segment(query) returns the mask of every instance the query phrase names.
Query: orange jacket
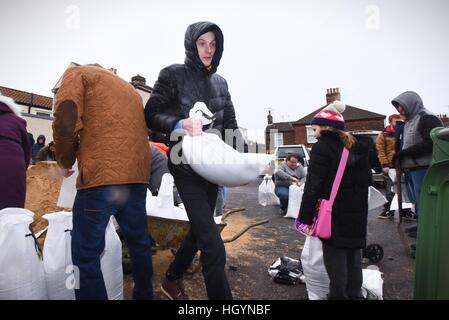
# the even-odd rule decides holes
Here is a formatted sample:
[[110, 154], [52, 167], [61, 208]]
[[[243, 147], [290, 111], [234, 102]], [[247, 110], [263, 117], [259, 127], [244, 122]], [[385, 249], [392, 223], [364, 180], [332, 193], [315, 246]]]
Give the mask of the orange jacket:
[[388, 130], [388, 126], [380, 133], [376, 139], [376, 145], [377, 153], [379, 161], [383, 167], [393, 167], [392, 161], [395, 150], [395, 134], [392, 130]]
[[53, 126], [53, 138], [55, 145], [56, 160], [61, 168], [71, 168], [76, 158], [78, 162], [79, 175], [77, 181], [77, 190], [106, 185], [139, 183], [148, 184], [150, 176], [151, 155], [148, 146], [147, 134], [142, 99], [134, 87], [110, 71], [98, 66], [79, 66], [70, 68], [64, 73], [61, 84], [56, 96]]
[[151, 141], [149, 141], [149, 145], [151, 145], [157, 148], [166, 156], [167, 156], [168, 148], [165, 144]]

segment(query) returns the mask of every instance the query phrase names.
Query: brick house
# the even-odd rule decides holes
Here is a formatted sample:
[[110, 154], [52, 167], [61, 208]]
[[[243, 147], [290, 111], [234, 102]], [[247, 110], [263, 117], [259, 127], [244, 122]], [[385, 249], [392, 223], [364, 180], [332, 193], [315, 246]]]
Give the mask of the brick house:
[[49, 142], [52, 140], [52, 130], [51, 126], [53, 118], [52, 117], [52, 111], [53, 99], [50, 97], [40, 95], [11, 88], [0, 86], [0, 91], [2, 95], [12, 98], [17, 104], [21, 106], [21, 114], [27, 122], [27, 131], [33, 134], [34, 138], [36, 139], [38, 135], [43, 134], [46, 136], [46, 141]]
[[[33, 134], [34, 138], [41, 134], [45, 135], [47, 143], [53, 140], [52, 124], [53, 118], [53, 98], [2, 86], [0, 86], [0, 91], [2, 95], [12, 98], [22, 108], [21, 113], [24, 118], [27, 122], [27, 131]], [[142, 98], [142, 106], [144, 106], [150, 96], [152, 89], [151, 87], [146, 85], [146, 81], [144, 77], [137, 75], [132, 78], [130, 83], [134, 86]], [[52, 90], [54, 96], [55, 96], [62, 80], [62, 75]], [[72, 62], [69, 65], [69, 67], [75, 66], [79, 66], [79, 64]]]
[[[268, 124], [265, 130], [266, 145], [270, 147], [271, 154], [277, 146], [283, 144], [304, 144], [310, 147], [316, 141], [313, 135], [313, 131], [309, 125], [313, 117], [323, 108], [335, 100], [341, 100], [341, 96], [338, 88], [327, 89], [326, 100], [326, 105], [319, 108], [302, 118], [294, 122], [273, 123], [270, 111], [268, 117]], [[346, 109], [343, 114], [345, 121], [345, 126], [347, 131], [356, 130], [383, 130], [386, 116], [348, 105], [346, 105]]]
[[265, 141], [266, 153], [271, 154], [273, 153], [275, 148], [280, 145], [295, 144], [295, 131], [292, 125], [294, 122], [283, 122], [273, 123], [273, 118], [270, 110], [267, 119], [268, 124], [265, 130]]

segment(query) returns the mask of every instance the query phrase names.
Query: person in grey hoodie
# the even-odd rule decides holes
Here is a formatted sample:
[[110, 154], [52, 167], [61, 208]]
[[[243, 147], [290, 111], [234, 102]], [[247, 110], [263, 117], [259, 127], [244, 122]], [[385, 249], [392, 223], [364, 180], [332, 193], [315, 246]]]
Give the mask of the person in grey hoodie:
[[419, 200], [422, 182], [427, 170], [431, 163], [433, 144], [430, 133], [433, 128], [442, 126], [441, 120], [424, 107], [422, 99], [416, 92], [410, 91], [406, 91], [392, 100], [392, 104], [405, 119], [405, 123], [403, 131], [402, 149], [393, 156], [393, 164], [399, 159], [400, 167], [407, 176], [406, 180], [411, 191], [411, 200], [415, 207], [416, 216], [418, 221], [419, 213]]
[[289, 198], [289, 189], [290, 185], [295, 184], [300, 186], [305, 182], [306, 176], [306, 172], [303, 166], [299, 162], [299, 156], [295, 154], [289, 154], [286, 159], [285, 162], [280, 165], [275, 173], [275, 195], [279, 198], [280, 202], [280, 213], [285, 214], [287, 210]]

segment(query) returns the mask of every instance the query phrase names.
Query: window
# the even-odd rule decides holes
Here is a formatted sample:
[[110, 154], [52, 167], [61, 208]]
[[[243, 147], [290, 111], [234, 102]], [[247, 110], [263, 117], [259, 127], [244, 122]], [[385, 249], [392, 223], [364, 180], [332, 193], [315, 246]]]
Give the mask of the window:
[[51, 117], [51, 114], [50, 113], [42, 112], [37, 111], [36, 114], [36, 115], [44, 117]]
[[275, 148], [279, 146], [283, 145], [283, 133], [274, 133], [274, 146]]
[[306, 126], [307, 139], [307, 143], [316, 143], [317, 141], [317, 140], [314, 135], [314, 132], [312, 126]]

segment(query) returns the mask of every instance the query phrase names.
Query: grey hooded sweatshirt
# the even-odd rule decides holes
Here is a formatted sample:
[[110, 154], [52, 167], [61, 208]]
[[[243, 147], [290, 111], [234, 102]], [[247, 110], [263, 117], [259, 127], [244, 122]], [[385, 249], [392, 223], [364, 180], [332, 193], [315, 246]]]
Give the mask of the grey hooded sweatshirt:
[[426, 167], [430, 165], [432, 156], [433, 143], [429, 132], [436, 127], [442, 126], [442, 121], [424, 107], [421, 97], [416, 93], [412, 91], [406, 91], [391, 101], [392, 103], [397, 109], [400, 104], [406, 110], [407, 116], [403, 134], [403, 143], [401, 152], [401, 168], [409, 168]]

